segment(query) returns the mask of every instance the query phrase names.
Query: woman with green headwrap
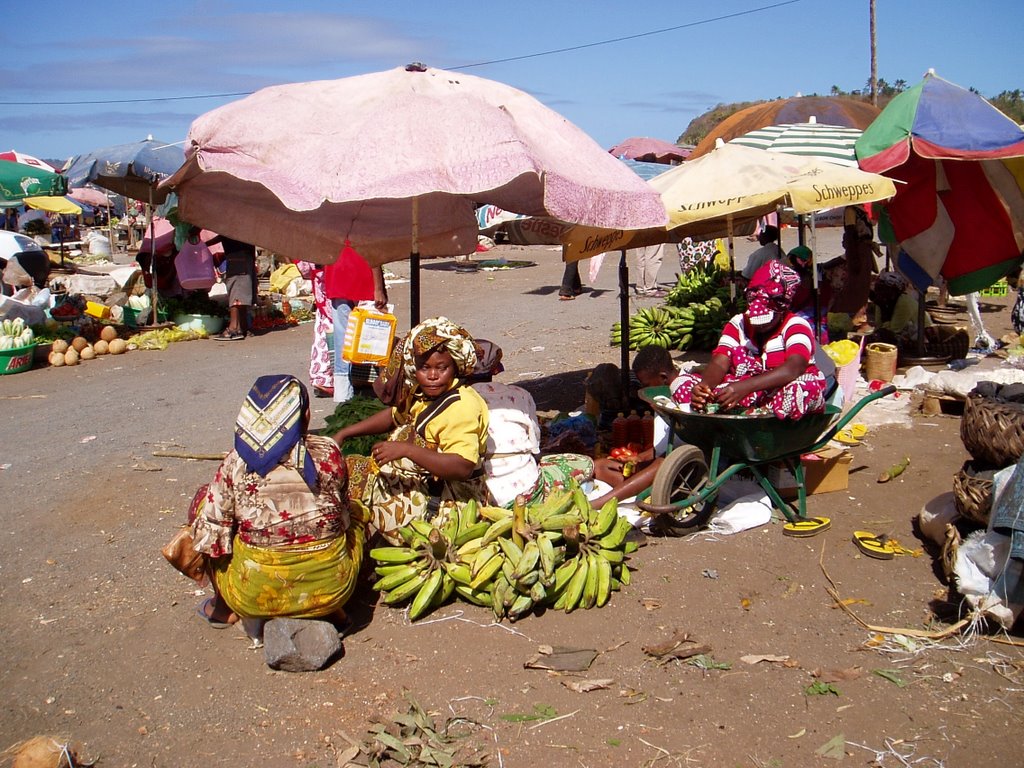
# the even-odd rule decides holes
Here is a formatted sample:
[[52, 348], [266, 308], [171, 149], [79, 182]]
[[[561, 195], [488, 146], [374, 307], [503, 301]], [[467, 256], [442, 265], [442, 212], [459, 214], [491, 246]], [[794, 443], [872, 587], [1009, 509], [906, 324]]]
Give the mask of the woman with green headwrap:
[[351, 498], [362, 500], [371, 511], [371, 527], [393, 543], [401, 543], [397, 530], [416, 517], [443, 523], [456, 505], [473, 500], [489, 504], [490, 499], [482, 466], [488, 430], [488, 412], [485, 402], [465, 381], [477, 363], [476, 345], [468, 332], [443, 316], [421, 322], [396, 344], [385, 371], [375, 384], [375, 391], [388, 408], [355, 424], [342, 428], [332, 437], [340, 445], [349, 437], [390, 432], [388, 440], [374, 444], [369, 457], [348, 456]]

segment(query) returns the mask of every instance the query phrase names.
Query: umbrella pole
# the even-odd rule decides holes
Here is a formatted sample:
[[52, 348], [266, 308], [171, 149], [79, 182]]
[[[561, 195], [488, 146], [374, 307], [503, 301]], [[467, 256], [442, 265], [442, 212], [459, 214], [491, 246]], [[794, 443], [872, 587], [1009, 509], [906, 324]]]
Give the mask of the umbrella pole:
[[[811, 234], [811, 260], [814, 325], [815, 341], [820, 344], [822, 340], [821, 315], [819, 284], [817, 265], [816, 242], [816, 229], [814, 216], [812, 213], [810, 226]], [[800, 220], [800, 233], [802, 242], [803, 228], [803, 218], [801, 215]]]
[[620, 254], [620, 260], [618, 269], [619, 283], [619, 301], [621, 335], [620, 352], [620, 371], [623, 402], [627, 402], [629, 395], [629, 351], [630, 347], [628, 285], [628, 267], [626, 257], [626, 249], [621, 249]]
[[730, 300], [735, 303], [736, 297], [736, 285], [735, 268], [734, 247], [733, 224], [732, 214], [727, 214], [727, 234], [728, 242], [729, 266]]
[[153, 201], [153, 191], [151, 186], [149, 189], [149, 202], [148, 211], [150, 239], [150, 271], [152, 283], [151, 288], [151, 312], [150, 325], [157, 325], [158, 292], [157, 287], [157, 277], [155, 263], [155, 227]]
[[418, 197], [413, 197], [412, 202], [412, 248], [410, 256], [410, 327], [414, 327], [420, 323], [420, 265], [418, 221]]

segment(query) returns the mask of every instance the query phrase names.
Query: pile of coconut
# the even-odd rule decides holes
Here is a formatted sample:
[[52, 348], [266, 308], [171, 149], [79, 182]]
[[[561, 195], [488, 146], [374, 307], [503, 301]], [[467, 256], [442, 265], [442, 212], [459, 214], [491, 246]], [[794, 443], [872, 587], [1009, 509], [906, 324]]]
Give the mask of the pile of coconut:
[[85, 338], [81, 336], [74, 337], [70, 343], [63, 340], [57, 340], [53, 342], [51, 352], [48, 358], [50, 365], [56, 367], [78, 365], [80, 361], [92, 360], [98, 356], [109, 354], [117, 355], [125, 353], [128, 349], [127, 342], [119, 337], [116, 328], [108, 325], [103, 327], [99, 338], [93, 345]]

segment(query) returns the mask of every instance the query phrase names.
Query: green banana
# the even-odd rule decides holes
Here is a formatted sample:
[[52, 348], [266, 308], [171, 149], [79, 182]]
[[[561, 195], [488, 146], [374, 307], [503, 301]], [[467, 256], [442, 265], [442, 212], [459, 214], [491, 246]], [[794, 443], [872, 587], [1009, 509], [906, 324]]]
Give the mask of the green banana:
[[611, 564], [620, 564], [624, 562], [625, 556], [623, 550], [619, 549], [609, 549], [599, 548], [597, 551], [597, 555], [602, 559]]
[[494, 557], [500, 553], [500, 547], [495, 543], [490, 543], [481, 548], [474, 556], [471, 568], [472, 576], [475, 578], [484, 565]]
[[432, 603], [432, 608], [435, 608], [449, 601], [453, 594], [456, 583], [446, 571], [442, 577], [441, 587], [438, 591]]
[[596, 607], [601, 607], [605, 605], [610, 598], [611, 592], [611, 580], [612, 576], [611, 565], [606, 559], [597, 556], [595, 560], [597, 567], [598, 576], [597, 581], [597, 597], [595, 603]]
[[515, 599], [509, 608], [507, 614], [510, 620], [514, 621], [525, 615], [533, 609], [534, 602], [530, 596], [520, 594]]
[[583, 608], [588, 609], [592, 608], [596, 604], [597, 596], [599, 569], [596, 556], [592, 554], [588, 553], [586, 557], [587, 569], [581, 604]]
[[481, 538], [484, 546], [494, 541], [499, 537], [505, 536], [511, 532], [514, 519], [511, 516], [492, 523]]
[[444, 574], [441, 569], [435, 568], [427, 578], [413, 599], [409, 609], [409, 617], [410, 621], [414, 621], [421, 617], [431, 606], [436, 594], [439, 592]]
[[499, 507], [485, 505], [480, 507], [478, 511], [480, 517], [491, 522], [496, 522], [503, 519], [512, 517], [512, 510]]
[[378, 579], [373, 585], [373, 589], [384, 592], [389, 592], [393, 590], [419, 574], [422, 569], [414, 565], [402, 565], [400, 570], [389, 574]]
[[494, 555], [480, 568], [471, 581], [470, 586], [473, 589], [479, 589], [479, 587], [489, 581], [501, 570], [504, 556], [500, 553]]
[[554, 578], [554, 582], [550, 590], [550, 594], [557, 595], [561, 595], [565, 590], [573, 575], [579, 566], [579, 557], [569, 558], [555, 570]]
[[379, 576], [386, 576], [408, 567], [409, 567], [409, 563], [397, 563], [399, 564], [380, 565], [374, 566], [374, 572]]
[[472, 579], [471, 569], [466, 565], [462, 563], [454, 563], [444, 562], [443, 566], [448, 576], [457, 584], [461, 584], [468, 587]]
[[564, 608], [567, 613], [571, 612], [579, 606], [588, 578], [588, 560], [584, 557], [580, 555], [578, 566], [565, 589], [565, 599]]
[[600, 538], [608, 534], [612, 529], [612, 527], [618, 519], [617, 505], [618, 501], [613, 497], [602, 506], [594, 523], [591, 532], [591, 536]]
[[422, 587], [428, 578], [427, 574], [420, 572], [416, 576], [397, 587], [393, 590], [384, 594], [383, 602], [390, 605], [402, 602], [416, 594]]
[[491, 525], [490, 521], [480, 520], [468, 526], [460, 532], [452, 539], [452, 543], [456, 548], [460, 547], [467, 542], [472, 540], [482, 538]]
[[515, 577], [512, 581], [518, 581], [531, 572], [535, 571], [540, 555], [540, 551], [538, 546], [536, 540], [531, 540], [525, 545], [521, 557], [516, 565], [514, 573]]
[[629, 586], [631, 579], [630, 570], [628, 566], [622, 563], [618, 578], [623, 586]]
[[523, 554], [523, 550], [513, 541], [507, 538], [499, 538], [498, 543], [503, 553], [514, 569], [517, 566]]
[[539, 555], [539, 560], [541, 569], [545, 576], [549, 577], [553, 576], [556, 565], [556, 553], [551, 539], [544, 535], [540, 535], [535, 540]]
[[577, 524], [581, 522], [581, 516], [576, 512], [570, 512], [557, 515], [552, 515], [546, 518], [540, 526], [545, 531], [553, 531], [560, 532], [568, 525]]
[[411, 562], [421, 557], [420, 553], [407, 547], [391, 546], [381, 546], [370, 550], [370, 557], [379, 562], [394, 564]]
[[625, 541], [626, 536], [633, 527], [626, 517], [619, 517], [613, 530], [598, 541], [601, 548], [606, 549], [618, 549], [622, 547]]
[[455, 583], [454, 587], [455, 593], [467, 601], [476, 605], [487, 607], [491, 607], [492, 603], [492, 594], [485, 591], [479, 590], [473, 590], [466, 585]]

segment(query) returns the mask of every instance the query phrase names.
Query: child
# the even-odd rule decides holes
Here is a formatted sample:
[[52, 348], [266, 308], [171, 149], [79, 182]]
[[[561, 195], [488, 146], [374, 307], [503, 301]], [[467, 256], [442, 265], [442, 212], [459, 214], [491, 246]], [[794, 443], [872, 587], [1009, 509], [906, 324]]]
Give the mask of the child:
[[[621, 500], [629, 498], [650, 487], [668, 449], [669, 428], [660, 417], [656, 417], [654, 445], [642, 451], [636, 460], [637, 470], [627, 477], [622, 473], [626, 462], [608, 457], [595, 461], [595, 477], [611, 486], [612, 490], [603, 496], [593, 500], [593, 505], [598, 508], [613, 497]], [[672, 390], [678, 385], [679, 371], [666, 349], [654, 346], [641, 348], [633, 362], [632, 371], [642, 387], [667, 386]]]

